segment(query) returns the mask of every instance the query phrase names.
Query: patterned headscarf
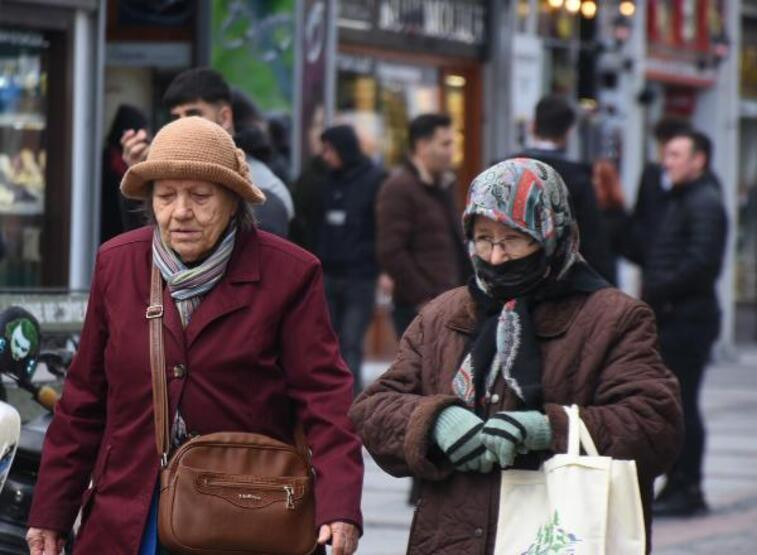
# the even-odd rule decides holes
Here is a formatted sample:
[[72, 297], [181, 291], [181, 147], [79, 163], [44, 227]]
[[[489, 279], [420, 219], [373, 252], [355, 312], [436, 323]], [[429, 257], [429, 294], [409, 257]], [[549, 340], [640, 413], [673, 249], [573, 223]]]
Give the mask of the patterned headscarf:
[[[466, 236], [471, 239], [474, 217], [480, 215], [502, 223], [532, 237], [542, 248], [557, 279], [561, 279], [575, 262], [582, 259], [578, 251], [579, 243], [578, 228], [571, 211], [568, 191], [561, 176], [550, 166], [537, 160], [526, 158], [513, 158], [494, 165], [477, 176], [471, 184], [463, 217], [463, 225]], [[469, 240], [469, 252], [473, 252], [473, 242]]]
[[[559, 174], [546, 163], [527, 158], [514, 158], [498, 163], [477, 176], [471, 185], [463, 218], [463, 223], [471, 258], [476, 258], [472, 231], [475, 217], [482, 216], [506, 225], [531, 237], [540, 245], [546, 263], [547, 273], [534, 293], [528, 293], [536, 298], [560, 287], [552, 287], [563, 280], [573, 267], [584, 261], [578, 251], [579, 242], [578, 229], [571, 212], [567, 188]], [[489, 284], [476, 271], [475, 286], [484, 296], [503, 303], [501, 311], [483, 323], [470, 352], [465, 358], [453, 381], [453, 388], [457, 395], [471, 407], [475, 406], [477, 390], [475, 378], [482, 372], [486, 373], [484, 384], [486, 392], [490, 391], [498, 375], [502, 375], [506, 383], [527, 406], [538, 406], [541, 398], [541, 359], [532, 326], [527, 298], [495, 299]], [[600, 287], [599, 282], [588, 279], [589, 289]], [[570, 290], [573, 283], [569, 284], [561, 290]]]

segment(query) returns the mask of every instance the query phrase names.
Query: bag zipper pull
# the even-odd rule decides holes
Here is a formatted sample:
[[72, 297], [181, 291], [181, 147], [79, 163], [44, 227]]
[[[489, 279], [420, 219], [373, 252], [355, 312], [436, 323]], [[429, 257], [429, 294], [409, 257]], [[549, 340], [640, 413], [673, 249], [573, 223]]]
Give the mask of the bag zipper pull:
[[286, 508], [291, 510], [295, 508], [294, 499], [294, 487], [286, 485], [288, 486], [282, 486], [287, 495]]

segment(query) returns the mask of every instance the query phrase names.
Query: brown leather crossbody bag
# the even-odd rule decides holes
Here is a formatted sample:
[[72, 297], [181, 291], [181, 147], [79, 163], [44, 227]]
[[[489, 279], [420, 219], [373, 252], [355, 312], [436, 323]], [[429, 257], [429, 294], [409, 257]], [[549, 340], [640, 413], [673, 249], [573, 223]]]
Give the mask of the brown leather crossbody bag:
[[261, 434], [236, 432], [218, 432], [195, 437], [184, 444], [170, 457], [169, 417], [162, 324], [162, 278], [158, 269], [153, 265], [151, 278], [150, 303], [145, 315], [149, 321], [150, 359], [152, 375], [156, 445], [161, 464], [158, 518], [158, 531], [161, 544], [171, 552], [201, 555], [232, 553], [303, 555], [312, 553], [316, 549], [315, 505], [311, 464], [301, 423], [295, 427], [295, 447]]

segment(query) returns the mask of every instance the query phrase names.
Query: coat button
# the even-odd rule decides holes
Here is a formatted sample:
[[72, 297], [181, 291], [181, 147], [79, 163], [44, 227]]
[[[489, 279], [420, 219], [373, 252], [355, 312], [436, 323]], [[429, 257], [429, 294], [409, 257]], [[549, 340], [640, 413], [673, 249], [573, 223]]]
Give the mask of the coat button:
[[497, 394], [493, 394], [490, 399], [490, 403], [495, 404], [499, 402], [500, 400], [500, 396]]
[[185, 365], [180, 363], [173, 367], [173, 374], [175, 378], [181, 378], [185, 377], [187, 371]]
[[480, 528], [476, 528], [474, 531], [474, 536], [478, 538], [482, 537], [483, 535], [483, 530]]

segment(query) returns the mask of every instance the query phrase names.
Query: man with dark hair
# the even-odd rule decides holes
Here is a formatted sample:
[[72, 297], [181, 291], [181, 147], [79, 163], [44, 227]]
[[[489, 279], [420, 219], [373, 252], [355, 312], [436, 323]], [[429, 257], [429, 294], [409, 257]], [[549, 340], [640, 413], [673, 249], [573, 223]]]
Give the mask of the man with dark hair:
[[563, 96], [551, 95], [541, 99], [536, 106], [533, 127], [533, 140], [530, 147], [517, 155], [537, 159], [553, 167], [563, 178], [570, 194], [571, 203], [580, 232], [580, 251], [589, 264], [611, 283], [616, 281], [615, 264], [611, 253], [609, 236], [603, 226], [603, 222], [592, 183], [592, 169], [590, 165], [569, 160], [566, 155], [568, 136], [576, 118], [575, 111]]
[[654, 513], [661, 516], [689, 516], [708, 511], [701, 487], [705, 432], [699, 408], [699, 393], [712, 345], [719, 335], [720, 313], [715, 287], [722, 268], [727, 234], [727, 220], [719, 182], [709, 166], [712, 153], [711, 141], [703, 134], [683, 126], [671, 130], [669, 135], [657, 134], [663, 141], [661, 171], [656, 181], [646, 181], [647, 191], [640, 191], [635, 215], [626, 215], [618, 226], [618, 243], [630, 259], [639, 263], [642, 270], [642, 297], [653, 309], [657, 318], [661, 351], [664, 362], [676, 375], [680, 383], [685, 425], [684, 445], [677, 462], [667, 475], [667, 482], [653, 505]]
[[341, 352], [353, 374], [356, 394], [362, 389], [361, 371], [364, 336], [372, 320], [375, 304], [378, 269], [375, 244], [375, 204], [377, 192], [386, 173], [363, 153], [355, 130], [349, 125], [338, 125], [327, 129], [321, 135], [322, 146], [321, 157], [328, 167], [328, 176], [319, 190], [320, 220], [317, 224], [315, 251], [323, 266], [325, 288], [332, 324], [339, 338]]
[[662, 163], [672, 185], [670, 201], [656, 237], [648, 252], [643, 272], [642, 298], [654, 309], [658, 322], [661, 351], [664, 362], [679, 377], [685, 425], [684, 444], [678, 460], [667, 476], [667, 483], [655, 502], [654, 510], [657, 515], [686, 516], [705, 512], [707, 507], [701, 488], [705, 432], [699, 408], [699, 391], [712, 346], [720, 331], [720, 309], [715, 289], [723, 264], [727, 232], [727, 218], [719, 184], [709, 166], [712, 148], [709, 138], [695, 130], [677, 132], [665, 145]]
[[[174, 119], [192, 116], [199, 116], [218, 124], [234, 137], [235, 127], [232, 92], [228, 84], [220, 73], [210, 68], [201, 67], [187, 70], [177, 75], [169, 85], [163, 97], [163, 103]], [[253, 181], [269, 196], [273, 195], [284, 204], [287, 214], [287, 225], [294, 215], [294, 208], [290, 193], [286, 187], [270, 170], [266, 165], [248, 155], [248, 162]], [[124, 151], [124, 161], [130, 166], [145, 159], [149, 150], [150, 138], [145, 129], [125, 131], [121, 141]], [[276, 212], [270, 210], [266, 212], [265, 204], [256, 210], [260, 228], [281, 235], [284, 230], [278, 221], [267, 221], [267, 216]], [[279, 204], [275, 201], [271, 204]]]
[[421, 140], [427, 140], [433, 137], [439, 128], [444, 129], [451, 128], [451, 118], [445, 114], [428, 113], [430, 114], [423, 114], [413, 119], [408, 126], [408, 140], [411, 153], [414, 151], [417, 143]]
[[564, 97], [557, 95], [543, 97], [538, 103], [535, 110], [535, 115], [533, 131], [535, 136], [540, 140], [546, 140], [562, 144], [565, 142], [568, 134], [575, 123], [576, 117], [575, 113], [573, 109]]
[[611, 162], [601, 161], [596, 163], [594, 169], [594, 181], [599, 205], [605, 219], [610, 236], [613, 253], [624, 257], [643, 268], [647, 251], [654, 241], [660, 224], [663, 220], [671, 197], [672, 184], [662, 165], [664, 146], [677, 134], [687, 132], [692, 128], [687, 121], [672, 115], [659, 120], [653, 129], [653, 135], [657, 143], [658, 151], [658, 161], [649, 162], [645, 166], [640, 179], [634, 210], [628, 214], [625, 208], [625, 200], [617, 170]]
[[393, 295], [394, 306], [393, 319], [397, 335], [401, 336], [422, 305], [441, 293], [464, 283], [471, 271], [464, 245], [458, 211], [455, 205], [455, 180], [452, 168], [453, 141], [450, 117], [442, 114], [423, 114], [411, 121], [408, 130], [410, 149], [406, 160], [383, 184], [378, 196], [377, 211], [377, 253], [380, 266], [394, 282]]
[[[212, 108], [218, 113], [226, 107], [231, 105], [232, 99], [230, 87], [221, 74], [217, 71], [210, 68], [200, 67], [187, 70], [176, 76], [169, 85], [163, 96], [163, 105], [169, 109], [174, 117], [185, 117], [194, 115], [204, 117], [212, 113], [205, 105], [216, 105]], [[224, 114], [224, 118], [229, 115]], [[215, 122], [221, 124], [221, 121]]]

